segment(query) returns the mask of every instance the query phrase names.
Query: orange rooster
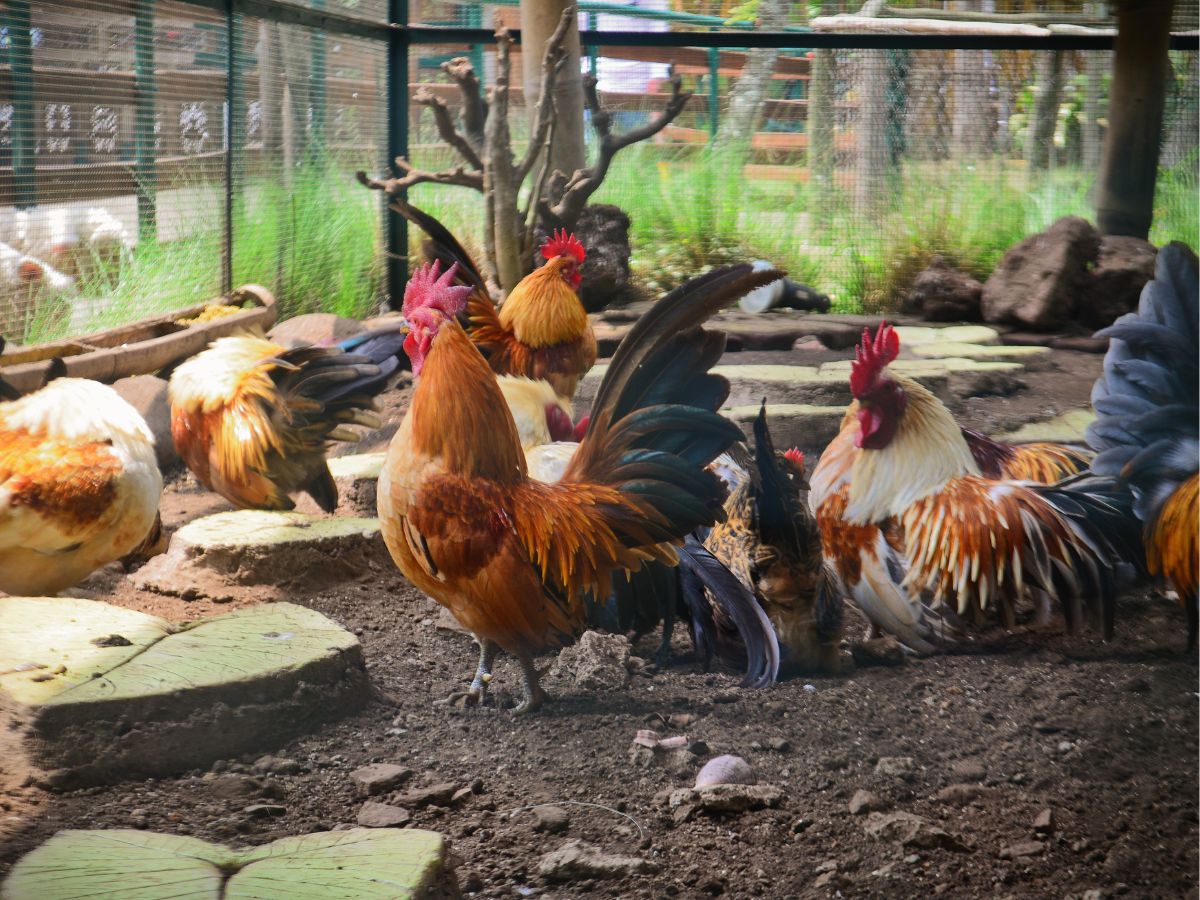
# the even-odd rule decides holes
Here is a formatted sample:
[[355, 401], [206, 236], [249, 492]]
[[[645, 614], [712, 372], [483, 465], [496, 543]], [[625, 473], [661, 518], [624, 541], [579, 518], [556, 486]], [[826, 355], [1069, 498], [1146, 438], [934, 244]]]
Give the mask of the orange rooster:
[[410, 407], [388, 451], [378, 487], [380, 517], [385, 541], [398, 567], [418, 587], [446, 607], [480, 640], [480, 661], [467, 698], [475, 703], [484, 698], [493, 660], [501, 649], [518, 659], [523, 675], [524, 698], [516, 712], [531, 712], [545, 700], [532, 656], [571, 641], [585, 625], [584, 591], [607, 595], [614, 570], [637, 570], [650, 559], [673, 564], [684, 534], [722, 517], [723, 484], [704, 467], [742, 435], [737, 426], [710, 410], [727, 395], [728, 382], [707, 372], [724, 350], [724, 336], [698, 327], [709, 316], [753, 288], [779, 277], [777, 272], [755, 273], [746, 265], [715, 271], [671, 293], [640, 319], [618, 349], [598, 393], [587, 432], [560, 482], [549, 484], [530, 479], [512, 417], [488, 365], [457, 322], [471, 288], [453, 286], [454, 268], [439, 277], [437, 263], [418, 271], [406, 290], [403, 309], [411, 330], [405, 346], [418, 378]]
[[111, 388], [86, 379], [60, 378], [28, 396], [0, 403], [0, 590], [13, 595], [48, 595], [73, 585], [97, 569], [128, 554], [142, 543], [155, 524], [163, 481], [156, 463], [153, 437], [142, 417]]
[[585, 249], [574, 236], [559, 230], [539, 250], [546, 263], [522, 279], [512, 290], [497, 313], [477, 265], [450, 232], [432, 216], [404, 201], [393, 197], [391, 208], [424, 230], [432, 240], [432, 256], [446, 266], [457, 263], [458, 278], [473, 288], [467, 307], [471, 340], [481, 349], [494, 372], [549, 381], [560, 396], [571, 401], [582, 377], [595, 364], [598, 345], [577, 290], [582, 278], [579, 270], [585, 260]]
[[222, 338], [175, 370], [169, 388], [172, 416], [172, 433], [179, 455], [203, 485], [241, 508], [289, 510], [295, 506], [288, 494], [306, 490], [323, 510], [332, 513], [338, 504], [337, 489], [325, 459], [328, 441], [358, 441], [349, 424], [378, 427], [372, 400], [396, 368], [403, 337], [397, 330], [355, 336], [334, 347], [303, 347], [287, 349], [261, 337], [245, 334]]
[[872, 341], [866, 332], [852, 368], [851, 387], [855, 399], [840, 432], [823, 455], [813, 476], [810, 501], [818, 516], [824, 552], [850, 596], [869, 619], [920, 652], [935, 650], [942, 622], [921, 601], [922, 591], [930, 591], [934, 600], [979, 615], [994, 603], [1009, 624], [1015, 620], [1014, 603], [1024, 590], [1062, 602], [1070, 625], [1081, 619], [1083, 603], [1098, 600], [1105, 636], [1110, 635], [1118, 576], [1126, 563], [1139, 564], [1128, 493], [1111, 480], [1083, 474], [1051, 486], [990, 476], [982, 472], [969, 443], [945, 406], [921, 385], [885, 368], [899, 352], [899, 338], [886, 324]]
[[1091, 395], [1098, 419], [1087, 430], [1088, 440], [1098, 452], [1092, 468], [1099, 474], [1119, 476], [1134, 491], [1136, 513], [1144, 525], [1144, 538], [1150, 572], [1161, 576], [1177, 593], [1187, 615], [1189, 649], [1195, 650], [1200, 616], [1197, 611], [1198, 519], [1200, 512], [1200, 370], [1197, 364], [1197, 348], [1200, 343], [1200, 278], [1195, 254], [1183, 244], [1171, 243], [1158, 252], [1155, 278], [1144, 287], [1137, 312], [1127, 314], [1096, 335], [1111, 338], [1102, 373]]

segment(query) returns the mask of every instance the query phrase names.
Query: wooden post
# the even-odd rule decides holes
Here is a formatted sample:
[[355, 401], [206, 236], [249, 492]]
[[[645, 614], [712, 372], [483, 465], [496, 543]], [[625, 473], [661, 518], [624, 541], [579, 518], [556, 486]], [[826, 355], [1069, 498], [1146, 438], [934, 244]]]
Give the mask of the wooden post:
[[1062, 51], [1040, 52], [1037, 64], [1037, 70], [1034, 109], [1030, 111], [1031, 118], [1027, 132], [1026, 149], [1026, 158], [1029, 170], [1044, 170], [1050, 167], [1051, 152], [1057, 119], [1062, 67]]
[[1102, 141], [1100, 123], [1100, 113], [1103, 75], [1108, 54], [1098, 51], [1091, 51], [1083, 53], [1086, 72], [1086, 80], [1082, 131], [1083, 153], [1082, 160], [1084, 168], [1088, 170], [1097, 170], [1101, 160]]
[[889, 156], [886, 137], [887, 121], [887, 102], [886, 91], [889, 74], [887, 51], [870, 49], [858, 51], [858, 69], [857, 80], [860, 101], [856, 125], [858, 155], [855, 191], [855, 206], [860, 211], [869, 211], [882, 205]]
[[809, 88], [808, 127], [809, 144], [808, 159], [812, 183], [816, 186], [820, 196], [827, 197], [832, 189], [835, 165], [834, 136], [834, 113], [833, 96], [835, 88], [835, 58], [833, 50], [822, 48], [814, 51]]
[[[556, 123], [554, 144], [551, 149], [551, 171], [558, 169], [568, 175], [586, 166], [583, 112], [584, 105], [580, 63], [581, 52], [578, 22], [573, 20], [565, 38], [566, 57], [558, 76], [554, 93]], [[541, 85], [543, 56], [547, 42], [561, 21], [563, 13], [572, 0], [520, 0], [523, 83], [526, 108], [531, 128], [535, 119]]]
[[1172, 0], [1124, 0], [1117, 6], [1118, 32], [1115, 44], [1114, 71], [1110, 93], [1109, 126], [1101, 166], [1097, 199], [1097, 224], [1102, 233], [1147, 238], [1151, 223], [1165, 101]]
[[135, 123], [135, 158], [136, 170], [139, 243], [146, 243], [156, 239], [156, 198], [157, 188], [156, 155], [154, 127], [155, 123], [156, 95], [153, 32], [155, 0], [138, 0], [135, 9], [135, 84], [136, 100]]

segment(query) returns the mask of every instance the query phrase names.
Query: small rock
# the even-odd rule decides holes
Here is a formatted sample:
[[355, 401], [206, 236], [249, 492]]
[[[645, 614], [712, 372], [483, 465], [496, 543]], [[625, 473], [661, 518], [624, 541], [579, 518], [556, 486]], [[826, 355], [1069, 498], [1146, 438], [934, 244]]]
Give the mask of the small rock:
[[1056, 828], [1056, 824], [1054, 814], [1052, 808], [1045, 808], [1038, 814], [1033, 823], [1033, 830], [1036, 834], [1043, 835], [1048, 835], [1053, 834]]
[[398, 807], [373, 801], [367, 801], [361, 807], [357, 816], [357, 821], [360, 826], [371, 828], [384, 828], [401, 827], [410, 822], [411, 816], [408, 810]]
[[266, 755], [257, 759], [253, 765], [253, 770], [258, 773], [265, 774], [296, 775], [304, 771], [305, 767], [296, 760], [291, 758]]
[[986, 778], [987, 772], [986, 767], [979, 761], [974, 759], [958, 760], [950, 766], [950, 773], [961, 782], [981, 782]]
[[775, 808], [782, 802], [783, 792], [773, 785], [751, 785], [726, 783], [691, 789], [687, 788], [675, 790], [670, 794], [669, 803], [676, 823], [687, 821], [699, 812], [733, 814], [765, 808]]
[[751, 767], [743, 758], [732, 755], [722, 755], [707, 762], [696, 776], [695, 787], [700, 788], [716, 785], [728, 784], [751, 785], [756, 784], [757, 779]]
[[1095, 264], [1091, 272], [1092, 286], [1085, 296], [1080, 298], [1079, 319], [1085, 326], [1095, 329], [1106, 327], [1121, 315], [1137, 308], [1141, 291], [1146, 283], [1154, 277], [1157, 252], [1154, 246], [1141, 239], [1129, 236], [1102, 235]]
[[276, 804], [259, 803], [246, 806], [242, 811], [252, 817], [259, 818], [269, 818], [280, 817], [286, 814], [286, 807]]
[[240, 775], [222, 775], [214, 779], [210, 785], [210, 792], [219, 799], [231, 801], [241, 801], [262, 796], [263, 792], [263, 783], [259, 780], [251, 777]]
[[443, 806], [449, 806], [455, 794], [461, 786], [453, 783], [440, 783], [429, 787], [413, 789], [398, 799], [401, 804], [407, 807], [419, 809], [430, 805]]
[[676, 736], [661, 738], [652, 730], [644, 729], [637, 732], [629, 750], [629, 760], [633, 765], [643, 768], [660, 765], [676, 775], [690, 773], [699, 762], [699, 758], [693, 747], [685, 736]]
[[818, 876], [813, 882], [813, 886], [817, 888], [823, 888], [838, 891], [850, 885], [850, 881], [846, 876], [836, 871], [828, 871]]
[[596, 878], [620, 878], [642, 874], [652, 874], [660, 870], [657, 864], [641, 858], [606, 854], [599, 848], [579, 840], [572, 840], [554, 851], [543, 856], [538, 864], [538, 874], [549, 880], [562, 882]]
[[802, 352], [818, 352], [823, 353], [829, 350], [816, 336], [806, 335], [796, 338], [793, 344], [792, 350]]
[[454, 792], [450, 799], [450, 805], [456, 807], [464, 803], [471, 797], [477, 793], [469, 786], [465, 786]]
[[562, 807], [552, 806], [536, 806], [533, 811], [535, 820], [533, 827], [534, 831], [555, 834], [564, 833], [569, 827], [570, 821], [568, 813]]
[[1039, 841], [1022, 841], [1002, 848], [999, 854], [999, 858], [1007, 860], [1016, 860], [1025, 857], [1032, 857], [1040, 855], [1045, 851], [1045, 844]]
[[775, 737], [767, 740], [764, 745], [766, 749], [776, 752], [783, 753], [788, 753], [791, 749], [791, 744], [787, 739], [779, 737]]
[[983, 286], [979, 281], [949, 265], [941, 256], [935, 255], [926, 269], [919, 274], [914, 281], [911, 291], [901, 306], [904, 311], [921, 315], [925, 320], [936, 321], [979, 320], [981, 316], [980, 307]]
[[839, 865], [836, 860], [827, 860], [816, 867], [814, 871], [815, 874], [821, 874], [838, 871]]
[[975, 800], [984, 795], [985, 790], [982, 786], [975, 784], [952, 784], [938, 791], [933, 798], [938, 802], [958, 806], [963, 806]]
[[867, 834], [878, 839], [897, 842], [907, 848], [928, 849], [944, 849], [965, 853], [968, 849], [961, 840], [923, 817], [904, 812], [880, 813], [871, 813], [864, 827]]
[[387, 763], [378, 763], [362, 767], [351, 772], [349, 777], [355, 787], [356, 794], [361, 797], [372, 796], [390, 791], [412, 776], [412, 770], [403, 766]]
[[1074, 742], [1068, 741], [1060, 741], [1057, 746], [1057, 751], [1060, 753], [1065, 754], [1070, 752], [1075, 749], [1076, 745]]
[[849, 812], [853, 815], [862, 815], [874, 811], [881, 811], [887, 809], [889, 805], [884, 800], [873, 793], [861, 789], [856, 791], [849, 803]]
[[911, 780], [916, 775], [917, 767], [912, 757], [881, 757], [878, 761], [874, 770], [875, 774], [907, 780]]
[[551, 677], [572, 683], [589, 692], [624, 689], [628, 685], [630, 677], [628, 662], [630, 655], [630, 641], [623, 635], [586, 631], [575, 645], [566, 648], [558, 655], [551, 669]]

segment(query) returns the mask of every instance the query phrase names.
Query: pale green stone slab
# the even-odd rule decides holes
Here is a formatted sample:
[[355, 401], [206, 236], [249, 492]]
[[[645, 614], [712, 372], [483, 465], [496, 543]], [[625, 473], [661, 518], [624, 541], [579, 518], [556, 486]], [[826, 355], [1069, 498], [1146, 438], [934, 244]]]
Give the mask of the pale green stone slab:
[[347, 455], [328, 459], [328, 468], [335, 479], [378, 480], [386, 454], [381, 452], [376, 453]]
[[172, 543], [215, 551], [252, 546], [276, 546], [289, 543], [305, 543], [356, 536], [370, 537], [378, 533], [380, 527], [377, 519], [321, 516], [294, 512], [238, 510], [203, 517], [192, 521], [178, 530], [172, 537]]
[[1095, 412], [1091, 408], [1071, 410], [1051, 419], [1030, 423], [1008, 432], [996, 435], [997, 439], [1012, 443], [1048, 442], [1074, 444], [1086, 444], [1085, 429], [1095, 418]]
[[946, 342], [935, 342], [911, 348], [913, 354], [919, 357], [930, 358], [960, 358], [983, 361], [1001, 361], [1018, 360], [1027, 361], [1048, 356], [1051, 352], [1049, 348], [1036, 346], [1014, 345], [1006, 345], [988, 346], [970, 343]]

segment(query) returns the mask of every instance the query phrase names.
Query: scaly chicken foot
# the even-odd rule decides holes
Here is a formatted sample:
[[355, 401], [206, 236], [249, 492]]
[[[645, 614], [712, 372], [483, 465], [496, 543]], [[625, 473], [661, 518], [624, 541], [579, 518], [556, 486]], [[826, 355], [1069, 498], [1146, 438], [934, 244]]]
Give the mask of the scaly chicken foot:
[[540, 685], [540, 673], [531, 658], [525, 655], [519, 655], [518, 661], [522, 671], [522, 684], [524, 692], [524, 698], [513, 710], [513, 715], [523, 715], [531, 713], [540, 708], [548, 697]]
[[486, 700], [488, 688], [492, 677], [492, 667], [500, 648], [495, 642], [485, 639], [478, 639], [480, 646], [480, 658], [475, 675], [467, 691], [453, 691], [443, 700], [435, 701], [435, 705], [442, 705], [467, 707], [482, 706]]

